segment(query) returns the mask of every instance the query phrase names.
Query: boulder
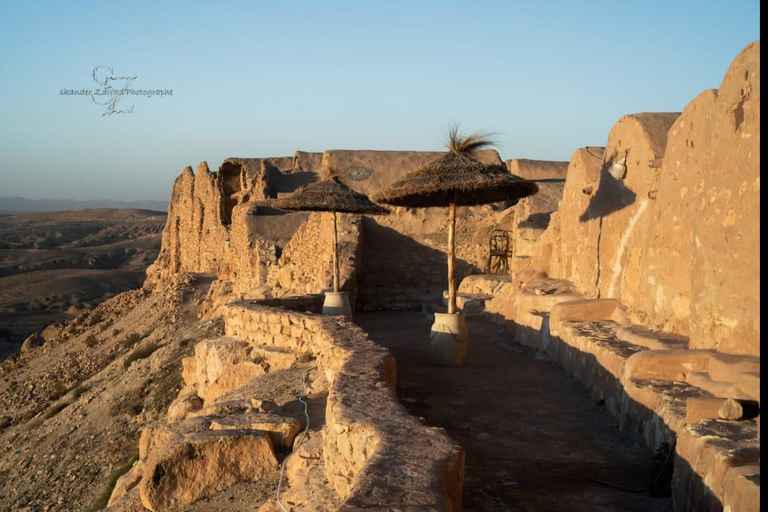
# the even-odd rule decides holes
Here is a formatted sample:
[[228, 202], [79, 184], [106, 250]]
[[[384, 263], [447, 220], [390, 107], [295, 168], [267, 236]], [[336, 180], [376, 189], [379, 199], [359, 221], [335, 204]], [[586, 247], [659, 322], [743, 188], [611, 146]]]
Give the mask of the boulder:
[[187, 385], [195, 385], [197, 382], [197, 372], [196, 368], [197, 364], [197, 360], [195, 356], [190, 356], [182, 358], [182, 378], [186, 386]]
[[22, 344], [20, 349], [22, 354], [29, 353], [31, 350], [44, 344], [45, 340], [40, 334], [39, 332], [35, 332], [27, 337]]
[[177, 434], [172, 436], [165, 445], [155, 444], [146, 462], [139, 488], [142, 504], [152, 512], [162, 512], [182, 509], [202, 498], [211, 496], [217, 492], [243, 481], [257, 481], [268, 472], [277, 472], [278, 466], [270, 436], [260, 431], [241, 431], [218, 430]]
[[246, 413], [244, 414], [227, 416], [213, 420], [211, 424], [211, 430], [256, 430], [269, 433], [271, 439], [274, 446], [290, 447], [301, 428], [301, 424], [297, 419], [293, 418], [285, 417], [274, 414], [260, 413]]
[[185, 386], [181, 391], [176, 399], [169, 406], [167, 414], [167, 423], [172, 424], [185, 418], [191, 413], [201, 410], [203, 406], [203, 401], [198, 395], [195, 386]]
[[141, 460], [137, 460], [128, 472], [118, 478], [107, 505], [108, 508], [113, 506], [122, 498], [138, 485], [142, 477], [145, 463]]
[[197, 384], [201, 390], [216, 381], [228, 364], [235, 364], [248, 359], [251, 349], [247, 341], [226, 337], [201, 341], [195, 347], [195, 368]]
[[205, 400], [212, 400], [222, 395], [240, 387], [252, 380], [265, 374], [265, 370], [261, 364], [256, 363], [249, 361], [244, 361], [235, 364], [229, 363], [221, 372], [216, 381], [200, 391]]

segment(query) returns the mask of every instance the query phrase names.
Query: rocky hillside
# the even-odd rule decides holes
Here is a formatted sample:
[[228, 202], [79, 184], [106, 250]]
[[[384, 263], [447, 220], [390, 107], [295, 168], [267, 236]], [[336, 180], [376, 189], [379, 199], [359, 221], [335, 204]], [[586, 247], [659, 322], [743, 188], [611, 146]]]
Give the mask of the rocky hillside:
[[113, 474], [126, 472], [121, 467], [131, 463], [142, 427], [165, 416], [168, 405], [182, 387], [181, 359], [191, 354], [198, 340], [222, 334], [222, 323], [199, 321], [197, 312], [211, 281], [182, 275], [163, 291], [153, 294], [144, 289], [125, 292], [78, 316], [64, 327], [49, 327], [45, 332], [46, 343], [21, 354], [12, 355], [0, 364], [0, 401], [4, 406], [0, 414], [0, 509], [37, 511], [58, 510], [96, 510], [104, 507], [111, 491], [108, 487]]

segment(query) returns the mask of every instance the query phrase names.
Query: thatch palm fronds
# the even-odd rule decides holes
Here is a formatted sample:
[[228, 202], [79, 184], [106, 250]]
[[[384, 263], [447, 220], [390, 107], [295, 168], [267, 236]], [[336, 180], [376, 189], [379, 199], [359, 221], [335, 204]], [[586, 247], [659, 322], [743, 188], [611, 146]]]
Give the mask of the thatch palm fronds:
[[447, 206], [451, 204], [468, 206], [522, 198], [539, 192], [536, 184], [511, 174], [505, 166], [500, 164], [486, 165], [474, 158], [477, 151], [491, 147], [493, 142], [487, 133], [477, 133], [465, 136], [459, 133], [458, 128], [454, 126], [449, 129], [446, 145], [450, 151], [437, 159], [407, 175], [393, 184], [389, 189], [377, 195], [374, 199], [378, 202], [395, 206], [422, 207]]
[[468, 135], [460, 134], [458, 125], [449, 127], [447, 138], [447, 153], [432, 162], [415, 170], [396, 182], [390, 188], [374, 197], [377, 202], [396, 206], [423, 207], [449, 206], [448, 239], [448, 284], [449, 296], [448, 313], [456, 313], [455, 250], [455, 214], [457, 205], [475, 205], [517, 199], [538, 193], [538, 186], [534, 183], [511, 174], [505, 166], [499, 164], [487, 165], [474, 158], [477, 151], [491, 147], [493, 143], [490, 133], [481, 132]]
[[332, 170], [327, 177], [322, 180], [298, 189], [289, 197], [275, 200], [271, 203], [278, 209], [312, 211], [333, 211], [343, 213], [376, 214], [387, 214], [389, 210], [373, 202], [366, 196], [353, 190], [345, 185]]
[[493, 138], [495, 134], [491, 132], [478, 132], [468, 135], [464, 135], [459, 129], [458, 124], [453, 124], [448, 128], [446, 136], [446, 148], [450, 151], [459, 155], [472, 156], [478, 151], [484, 149], [489, 149], [497, 144]]

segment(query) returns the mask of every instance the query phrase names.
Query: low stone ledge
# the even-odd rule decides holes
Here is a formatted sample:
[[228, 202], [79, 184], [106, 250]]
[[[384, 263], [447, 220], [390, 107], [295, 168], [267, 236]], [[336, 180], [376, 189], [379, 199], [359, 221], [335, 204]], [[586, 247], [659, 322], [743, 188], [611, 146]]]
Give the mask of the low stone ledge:
[[756, 512], [760, 510], [760, 452], [755, 421], [737, 422], [711, 419], [699, 422], [686, 428], [678, 437], [676, 452], [675, 473], [673, 477], [673, 501], [676, 510]]
[[258, 345], [275, 345], [313, 354], [329, 382], [323, 454], [328, 481], [342, 500], [339, 510], [377, 509], [384, 510], [403, 509], [460, 510], [464, 460], [464, 450], [440, 428], [427, 427], [410, 415], [396, 399], [395, 388], [396, 380], [395, 361], [387, 349], [372, 342], [360, 328], [341, 318], [289, 311], [242, 301], [229, 304], [224, 309], [226, 334]]
[[[742, 356], [728, 356], [709, 350], [689, 350], [687, 337], [652, 331], [642, 326], [630, 324], [619, 301], [612, 299], [584, 300], [572, 293], [546, 293], [555, 281], [538, 277], [518, 286], [514, 280], [499, 286], [492, 300], [487, 302], [486, 315], [522, 344], [533, 346], [545, 352], [585, 385], [596, 398], [604, 399], [606, 407], [617, 420], [622, 433], [644, 444], [653, 452], [677, 439], [675, 468], [672, 486], [676, 511], [707, 510], [755, 510], [759, 488], [759, 465], [748, 461], [728, 463], [723, 462], [759, 443], [754, 421], [724, 422], [728, 427], [714, 425], [722, 430], [710, 438], [702, 426], [716, 420], [705, 420], [686, 426], [687, 399], [703, 399], [715, 396], [749, 398], [759, 400], [759, 393], [743, 391], [758, 389], [759, 371], [754, 371], [759, 359]], [[710, 380], [710, 371], [733, 383]], [[530, 293], [534, 281], [540, 289], [545, 292], [539, 295]], [[739, 379], [731, 377], [740, 369]]]

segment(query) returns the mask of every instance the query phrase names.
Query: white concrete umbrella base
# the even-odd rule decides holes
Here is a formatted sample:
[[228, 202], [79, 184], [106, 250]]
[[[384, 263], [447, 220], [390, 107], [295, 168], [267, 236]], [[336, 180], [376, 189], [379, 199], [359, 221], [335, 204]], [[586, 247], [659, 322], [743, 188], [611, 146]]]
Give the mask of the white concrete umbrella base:
[[352, 312], [348, 292], [342, 292], [325, 292], [325, 298], [322, 310], [322, 315], [342, 315], [351, 321], [352, 319]]
[[463, 364], [469, 340], [469, 332], [466, 323], [464, 314], [458, 313], [452, 314], [435, 312], [435, 321], [431, 328], [430, 339], [434, 364], [442, 366], [462, 366]]

